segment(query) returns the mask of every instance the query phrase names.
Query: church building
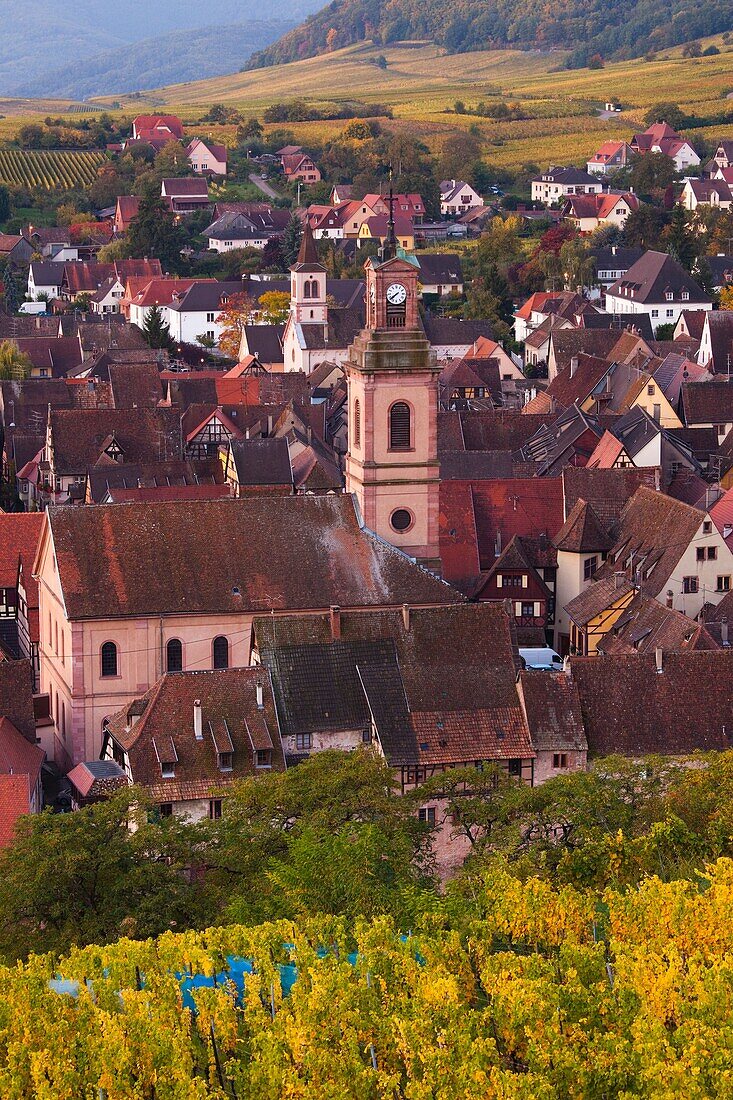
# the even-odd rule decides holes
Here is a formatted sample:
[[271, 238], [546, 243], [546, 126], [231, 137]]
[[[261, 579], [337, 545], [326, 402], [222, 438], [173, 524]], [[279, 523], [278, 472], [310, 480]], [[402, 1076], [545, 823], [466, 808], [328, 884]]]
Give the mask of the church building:
[[366, 527], [436, 572], [440, 571], [439, 542], [439, 492], [440, 472], [437, 448], [438, 381], [440, 369], [420, 322], [418, 307], [419, 266], [396, 246], [393, 223], [379, 259], [369, 258], [365, 266], [367, 282], [367, 324], [351, 345], [345, 367], [348, 386], [349, 443], [346, 458], [346, 490], [356, 495]]

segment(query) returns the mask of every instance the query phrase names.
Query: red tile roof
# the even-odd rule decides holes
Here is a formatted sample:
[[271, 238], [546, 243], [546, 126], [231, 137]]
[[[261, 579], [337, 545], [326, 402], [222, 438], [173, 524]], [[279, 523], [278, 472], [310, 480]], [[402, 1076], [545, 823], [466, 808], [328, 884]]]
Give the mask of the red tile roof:
[[360, 526], [351, 496], [288, 496], [253, 494], [237, 500], [129, 504], [52, 510], [50, 522], [69, 619], [185, 613], [239, 614], [251, 610], [320, 609], [337, 604], [345, 607], [458, 602], [459, 596], [445, 584]]
[[31, 791], [35, 788], [45, 756], [44, 749], [24, 737], [7, 717], [0, 716], [0, 774], [11, 774], [27, 776]]
[[19, 817], [30, 812], [30, 797], [28, 777], [24, 775], [0, 775], [0, 849], [12, 846], [16, 827]]
[[16, 588], [19, 562], [23, 561], [25, 581], [27, 586], [29, 580], [35, 555], [43, 525], [44, 513], [0, 513], [0, 588]]

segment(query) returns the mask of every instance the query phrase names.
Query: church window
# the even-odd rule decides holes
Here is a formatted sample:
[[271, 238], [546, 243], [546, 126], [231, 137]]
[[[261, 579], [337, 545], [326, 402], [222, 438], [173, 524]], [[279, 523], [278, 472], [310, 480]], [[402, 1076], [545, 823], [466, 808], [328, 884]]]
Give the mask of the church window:
[[411, 414], [410, 407], [404, 402], [397, 402], [391, 406], [389, 414], [389, 443], [390, 449], [409, 449], [411, 445]]
[[394, 530], [401, 533], [406, 531], [412, 526], [413, 520], [413, 516], [408, 509], [400, 508], [394, 511], [390, 518], [390, 523]]

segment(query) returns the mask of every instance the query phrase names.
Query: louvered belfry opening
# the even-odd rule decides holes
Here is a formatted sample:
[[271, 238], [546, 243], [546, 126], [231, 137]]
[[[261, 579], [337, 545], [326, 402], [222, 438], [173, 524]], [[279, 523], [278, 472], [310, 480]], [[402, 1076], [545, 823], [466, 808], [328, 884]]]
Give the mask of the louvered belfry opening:
[[397, 402], [390, 408], [389, 419], [389, 429], [390, 449], [409, 449], [411, 442], [411, 414], [409, 406], [404, 402]]

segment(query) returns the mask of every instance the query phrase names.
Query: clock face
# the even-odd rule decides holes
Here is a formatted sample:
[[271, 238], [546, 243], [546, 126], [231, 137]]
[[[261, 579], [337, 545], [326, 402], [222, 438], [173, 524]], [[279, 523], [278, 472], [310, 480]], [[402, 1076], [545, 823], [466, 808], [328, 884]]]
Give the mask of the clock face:
[[401, 305], [406, 301], [407, 295], [407, 290], [401, 283], [393, 283], [388, 288], [386, 292], [386, 297], [388, 302], [393, 305]]

